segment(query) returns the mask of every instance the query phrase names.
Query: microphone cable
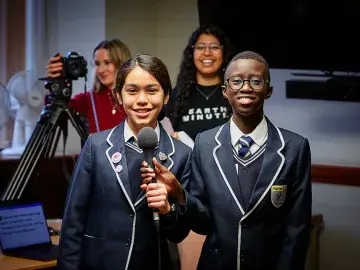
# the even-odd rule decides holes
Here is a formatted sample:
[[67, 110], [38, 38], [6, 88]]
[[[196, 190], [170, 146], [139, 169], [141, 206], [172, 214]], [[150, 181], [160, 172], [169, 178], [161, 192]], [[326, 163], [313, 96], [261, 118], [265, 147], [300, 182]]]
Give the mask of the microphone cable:
[[162, 260], [161, 243], [160, 225], [160, 221], [159, 212], [154, 212], [154, 217], [157, 213], [157, 220], [154, 220], [154, 223], [157, 237], [158, 253], [158, 270], [162, 270]]
[[[154, 225], [156, 233], [157, 242], [158, 250], [158, 270], [162, 270], [162, 257], [161, 246], [161, 242], [160, 223], [160, 215], [158, 210], [154, 208], [153, 213]], [[156, 179], [154, 177], [152, 180], [152, 183], [157, 183]]]

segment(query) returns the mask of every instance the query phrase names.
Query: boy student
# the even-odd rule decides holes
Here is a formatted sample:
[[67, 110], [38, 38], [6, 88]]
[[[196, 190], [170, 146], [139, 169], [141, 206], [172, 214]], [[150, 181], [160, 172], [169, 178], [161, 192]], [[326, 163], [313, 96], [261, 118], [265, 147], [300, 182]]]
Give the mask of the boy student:
[[[311, 161], [309, 144], [307, 139], [290, 131], [276, 127], [264, 114], [263, 107], [265, 99], [271, 97], [272, 89], [268, 65], [264, 58], [258, 54], [250, 51], [246, 51], [236, 55], [226, 67], [223, 94], [231, 105], [233, 114], [228, 123], [199, 134], [196, 139], [193, 152], [190, 181], [184, 184], [185, 193], [170, 187], [180, 185], [160, 163], [154, 159], [156, 175], [168, 188], [169, 194], [178, 198], [178, 202], [183, 205], [179, 208], [180, 218], [185, 220], [190, 229], [198, 233], [207, 235], [198, 264], [198, 270], [217, 270], [233, 269], [250, 270], [295, 270], [304, 268], [309, 240], [311, 216]], [[153, 170], [146, 167], [144, 162], [142, 169], [143, 182], [147, 182], [149, 176], [154, 176]]]
[[153, 127], [158, 136], [159, 144], [155, 151], [163, 166], [172, 172], [179, 179], [186, 179], [190, 172], [189, 162], [192, 149], [167, 134], [158, 121], [159, 113], [168, 100], [172, 88], [168, 72], [164, 64], [157, 58], [142, 54], [127, 61], [120, 67], [115, 94], [127, 115], [127, 119], [112, 129], [90, 135], [81, 153], [72, 177], [66, 202], [59, 248], [57, 269], [64, 270], [79, 269], [118, 270], [159, 270], [158, 253], [158, 240], [154, 225], [152, 208], [159, 209], [161, 229], [160, 233], [161, 251], [161, 269], [171, 269], [166, 239], [176, 242], [181, 241], [188, 234], [177, 234], [173, 225], [176, 220], [172, 214], [167, 192], [164, 185], [153, 183], [147, 186], [148, 196], [145, 200], [145, 192], [140, 188], [141, 184], [140, 167], [144, 157], [136, 142], [138, 131], [145, 126]]

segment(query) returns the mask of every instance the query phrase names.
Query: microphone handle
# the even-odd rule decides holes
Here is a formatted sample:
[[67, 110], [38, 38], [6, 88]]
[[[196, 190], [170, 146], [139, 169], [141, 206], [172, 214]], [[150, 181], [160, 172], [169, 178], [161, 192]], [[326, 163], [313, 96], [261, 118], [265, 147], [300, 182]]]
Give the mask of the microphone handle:
[[[143, 150], [144, 158], [144, 159], [147, 163], [150, 168], [154, 169], [154, 165], [152, 160], [155, 155], [155, 148], [143, 148], [145, 149], [141, 149]], [[154, 177], [152, 180], [153, 183], [156, 183], [156, 179]]]
[[[158, 254], [158, 270], [162, 270], [162, 256], [160, 236], [160, 219], [159, 210], [153, 208], [153, 217], [154, 225], [156, 232], [157, 236]], [[150, 147], [152, 148], [142, 148], [144, 156], [144, 159], [147, 163], [149, 167], [155, 170], [154, 165], [152, 160], [155, 155], [155, 147]], [[157, 181], [155, 177], [154, 177], [151, 182], [153, 183], [157, 183]]]
[[[145, 148], [143, 149], [144, 159], [147, 163], [150, 168], [154, 169], [153, 161], [152, 160], [155, 155], [155, 148]], [[153, 216], [154, 222], [156, 222], [160, 221], [159, 210], [157, 209], [153, 209]], [[157, 181], [155, 177], [152, 179], [152, 183], [157, 183]]]

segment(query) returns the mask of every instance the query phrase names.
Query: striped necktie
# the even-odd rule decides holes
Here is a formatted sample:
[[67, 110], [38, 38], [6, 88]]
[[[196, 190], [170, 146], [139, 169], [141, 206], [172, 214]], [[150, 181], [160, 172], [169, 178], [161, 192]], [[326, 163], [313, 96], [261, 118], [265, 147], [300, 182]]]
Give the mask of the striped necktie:
[[244, 135], [240, 137], [239, 142], [240, 146], [238, 152], [239, 157], [243, 158], [244, 159], [248, 158], [251, 154], [249, 150], [251, 146], [254, 142], [252, 138], [250, 136], [246, 136]]

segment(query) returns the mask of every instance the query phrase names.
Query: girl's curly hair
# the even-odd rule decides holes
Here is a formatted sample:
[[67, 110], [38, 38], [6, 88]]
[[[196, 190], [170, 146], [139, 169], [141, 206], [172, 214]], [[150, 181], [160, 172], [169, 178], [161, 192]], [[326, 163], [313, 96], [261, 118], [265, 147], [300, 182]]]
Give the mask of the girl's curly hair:
[[[167, 106], [167, 115], [171, 121], [175, 129], [181, 118], [186, 113], [191, 96], [196, 84], [196, 76], [197, 70], [194, 62], [193, 51], [193, 47], [201, 34], [207, 34], [215, 36], [219, 41], [223, 48], [223, 62], [221, 67], [218, 72], [221, 80], [221, 84], [223, 84], [224, 74], [225, 69], [234, 54], [234, 50], [228, 39], [222, 30], [213, 25], [202, 25], [193, 32], [189, 39], [186, 47], [183, 52], [182, 61], [180, 67], [180, 71], [177, 80], [175, 90], [176, 95], [172, 95], [170, 106]], [[230, 114], [231, 108], [227, 101], [227, 110]]]

